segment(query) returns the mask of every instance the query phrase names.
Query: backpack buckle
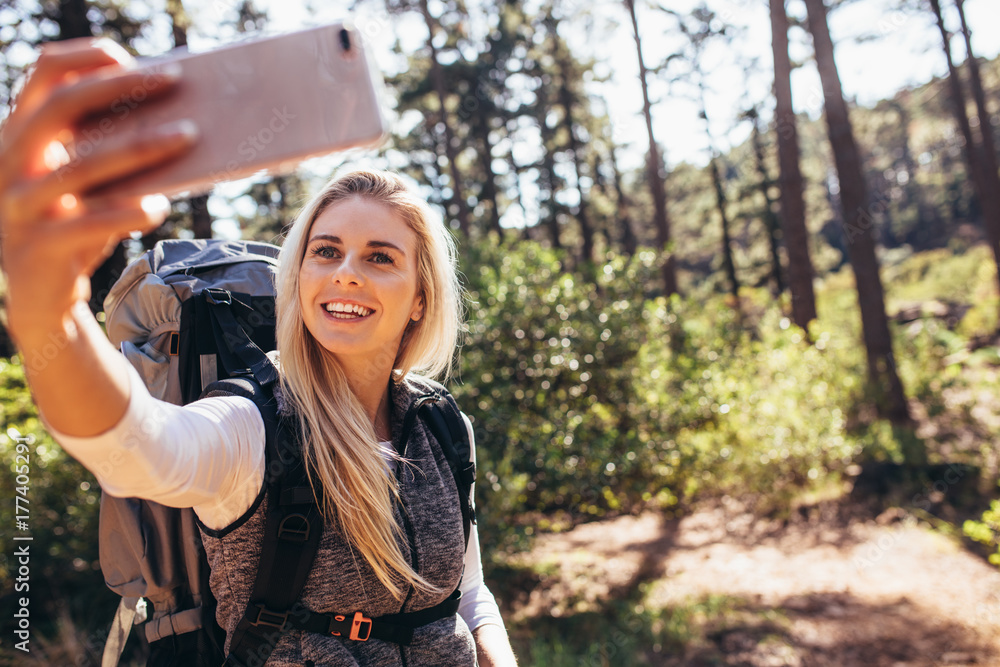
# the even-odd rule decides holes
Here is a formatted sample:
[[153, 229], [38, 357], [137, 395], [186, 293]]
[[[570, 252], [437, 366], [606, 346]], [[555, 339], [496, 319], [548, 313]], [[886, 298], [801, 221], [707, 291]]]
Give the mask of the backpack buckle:
[[285, 540], [291, 542], [301, 543], [309, 541], [310, 531], [310, 524], [308, 518], [302, 514], [298, 513], [293, 513], [285, 517], [281, 522], [278, 529], [278, 536], [279, 540]]
[[207, 302], [212, 305], [232, 305], [232, 294], [227, 290], [219, 288], [206, 288], [204, 291], [205, 297]]
[[288, 621], [289, 612], [278, 613], [268, 610], [263, 603], [258, 603], [254, 605], [258, 609], [256, 619], [250, 620], [250, 624], [256, 627], [262, 625], [276, 628], [279, 632], [283, 631]]
[[[349, 637], [351, 640], [360, 641], [367, 641], [371, 635], [372, 627], [372, 620], [366, 617], [359, 611], [355, 612]], [[365, 632], [362, 637], [360, 631], [363, 627]]]

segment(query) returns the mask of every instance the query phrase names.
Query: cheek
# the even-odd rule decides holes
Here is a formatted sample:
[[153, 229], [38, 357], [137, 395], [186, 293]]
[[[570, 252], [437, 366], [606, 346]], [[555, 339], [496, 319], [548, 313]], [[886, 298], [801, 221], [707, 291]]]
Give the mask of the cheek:
[[309, 295], [315, 293], [318, 281], [316, 271], [310, 270], [308, 266], [304, 265], [300, 271], [298, 276], [299, 294], [300, 298], [304, 302]]

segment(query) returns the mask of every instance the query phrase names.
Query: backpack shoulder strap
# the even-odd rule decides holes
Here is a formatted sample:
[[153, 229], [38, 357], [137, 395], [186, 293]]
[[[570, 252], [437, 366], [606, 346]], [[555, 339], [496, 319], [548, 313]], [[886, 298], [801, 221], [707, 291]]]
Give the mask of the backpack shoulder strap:
[[[307, 477], [305, 466], [294, 425], [289, 418], [279, 415], [271, 384], [261, 385], [249, 374], [211, 383], [202, 396], [239, 395], [252, 399], [261, 412], [266, 433], [265, 456], [266, 465], [264, 480], [267, 496], [267, 511], [259, 566], [248, 604], [234, 632], [226, 665], [264, 664], [283, 634], [289, 629], [288, 619], [300, 595], [317, 553], [323, 526], [322, 518]], [[274, 576], [279, 571], [283, 576]]]
[[476, 478], [476, 466], [471, 460], [472, 456], [471, 445], [466, 425], [456, 401], [447, 391], [443, 391], [437, 400], [429, 401], [421, 407], [422, 416], [435, 438], [439, 443], [452, 471], [458, 489], [463, 520], [465, 542], [467, 548], [472, 524], [476, 522], [471, 491]]

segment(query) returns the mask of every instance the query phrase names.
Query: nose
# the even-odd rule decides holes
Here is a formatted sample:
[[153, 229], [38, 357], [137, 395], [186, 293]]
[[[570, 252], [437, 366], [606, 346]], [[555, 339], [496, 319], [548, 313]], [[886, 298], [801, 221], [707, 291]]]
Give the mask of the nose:
[[362, 285], [364, 281], [358, 262], [360, 261], [355, 253], [347, 253], [341, 262], [338, 263], [331, 277], [333, 282], [342, 285]]

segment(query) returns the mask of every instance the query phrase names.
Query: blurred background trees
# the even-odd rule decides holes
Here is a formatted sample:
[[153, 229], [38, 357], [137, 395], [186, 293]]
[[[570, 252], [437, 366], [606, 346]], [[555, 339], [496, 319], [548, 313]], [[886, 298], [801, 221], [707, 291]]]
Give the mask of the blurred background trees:
[[[920, 33], [948, 66], [948, 76], [885, 92], [882, 100], [861, 106], [843, 92], [827, 18], [852, 8], [849, 2], [771, 0], [743, 10], [770, 26], [770, 57], [746, 61], [739, 108], [712, 105], [711, 89], [734, 84], [718, 76], [719, 57], [737, 59], [732, 40], [747, 38], [748, 21], [715, 3], [692, 3], [683, 10], [651, 2], [583, 3], [570, 0], [364, 0], [355, 7], [377, 18], [361, 26], [388, 45], [386, 75], [395, 127], [391, 145], [359, 159], [409, 175], [455, 231], [471, 315], [454, 390], [477, 426], [480, 461], [479, 507], [489, 574], [505, 572], [504, 557], [525, 547], [538, 529], [651, 506], [677, 514], [699, 498], [732, 492], [778, 508], [804, 490], [847, 483], [875, 464], [894, 466], [925, 482], [941, 462], [962, 462], [980, 471], [983, 493], [969, 511], [968, 535], [997, 551], [996, 507], [980, 520], [998, 476], [997, 422], [976, 415], [1000, 413], [987, 397], [1000, 386], [996, 334], [1000, 321], [1000, 188], [995, 127], [999, 126], [1000, 61], [975, 58], [962, 0], [914, 0], [893, 6], [898, 15], [938, 31]], [[113, 607], [96, 571], [96, 483], [42, 432], [12, 346], [0, 335], [0, 375], [5, 429], [36, 433], [47, 476], [40, 483], [35, 529], [50, 534], [38, 563], [48, 585], [39, 628], [74, 637], [77, 664], [94, 664], [110, 612], [87, 617], [85, 601]], [[0, 7], [0, 109], [8, 111], [19, 77], [42, 42], [79, 36], [108, 36], [138, 55], [198, 41], [199, 45], [267, 30], [275, 6], [264, 2], [9, 0]], [[314, 163], [296, 173], [223, 185], [210, 196], [178, 200], [167, 223], [149, 237], [126, 242], [94, 277], [94, 311], [127, 260], [162, 238], [228, 236], [280, 243], [282, 231], [318, 184], [357, 155]], [[690, 99], [703, 151], [671, 162], [677, 137], [665, 107], [679, 99]], [[633, 123], [642, 139], [626, 141], [613, 113], [616, 80], [636, 82]], [[792, 99], [792, 81], [806, 68], [823, 82], [812, 100]], [[613, 64], [596, 45], [613, 33], [621, 37]], [[0, 554], [3, 594], [9, 595], [9, 554]], [[933, 510], [960, 525], [943, 502]], [[4, 505], [0, 520], [10, 526], [12, 509]], [[751, 85], [756, 74], [768, 81], [764, 90]]]

